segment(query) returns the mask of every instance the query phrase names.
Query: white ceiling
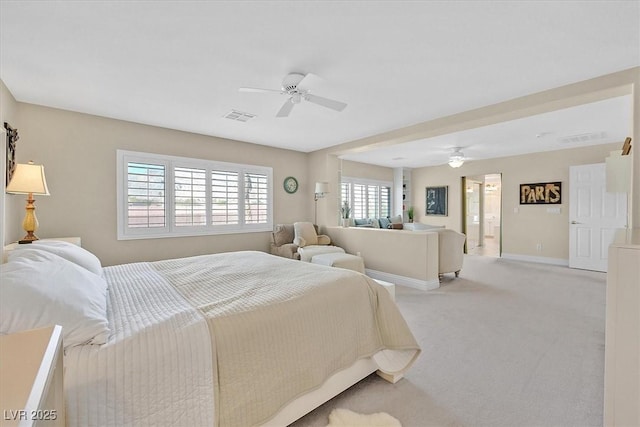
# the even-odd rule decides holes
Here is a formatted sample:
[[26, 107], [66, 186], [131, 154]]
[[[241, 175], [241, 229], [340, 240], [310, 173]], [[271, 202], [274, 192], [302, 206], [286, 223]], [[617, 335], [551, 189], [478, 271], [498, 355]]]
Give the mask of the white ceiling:
[[[640, 1], [455, 1], [308, 2], [304, 1], [170, 1], [158, 2], [136, 1], [0, 1], [0, 77], [18, 101], [209, 135], [308, 152], [640, 65]], [[596, 111], [586, 105], [576, 118], [571, 112], [559, 112], [565, 118], [529, 123], [519, 120], [528, 150], [538, 150], [542, 142], [559, 136], [601, 131], [620, 140], [618, 115], [605, 113], [620, 107], [626, 101], [618, 99]], [[241, 86], [279, 89], [282, 78], [291, 71], [317, 74], [325, 80], [313, 88], [313, 93], [349, 103], [340, 113], [308, 103], [298, 104], [288, 118], [274, 117], [285, 99], [278, 95], [237, 92]], [[432, 146], [441, 150], [460, 144], [471, 159], [517, 151], [510, 123], [494, 127], [497, 137], [487, 129], [452, 135]], [[391, 152], [369, 152], [369, 161], [384, 164], [386, 157], [408, 157], [402, 147]], [[233, 109], [258, 115], [247, 123], [222, 118]], [[443, 162], [441, 157], [427, 157], [422, 162]], [[543, 138], [530, 138], [539, 132], [550, 132]]]
[[406, 167], [413, 168], [446, 164], [455, 147], [461, 148], [466, 161], [505, 157], [529, 153], [557, 150], [620, 142], [620, 149], [625, 138], [630, 135], [632, 127], [632, 98], [628, 95], [520, 119], [454, 133], [432, 138], [423, 139], [358, 153], [343, 155], [343, 159], [390, 167]]

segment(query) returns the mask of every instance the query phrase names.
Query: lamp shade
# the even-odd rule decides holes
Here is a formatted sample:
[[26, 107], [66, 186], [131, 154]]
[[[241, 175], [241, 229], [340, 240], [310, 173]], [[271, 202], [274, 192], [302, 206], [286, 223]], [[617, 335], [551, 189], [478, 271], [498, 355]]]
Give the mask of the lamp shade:
[[329, 183], [327, 182], [316, 182], [315, 187], [315, 193], [318, 194], [324, 194], [329, 192]]
[[28, 194], [30, 193], [38, 195], [50, 195], [47, 185], [43, 165], [34, 165], [32, 161], [27, 164], [17, 164], [14, 173], [10, 182], [6, 188], [6, 193], [19, 194]]

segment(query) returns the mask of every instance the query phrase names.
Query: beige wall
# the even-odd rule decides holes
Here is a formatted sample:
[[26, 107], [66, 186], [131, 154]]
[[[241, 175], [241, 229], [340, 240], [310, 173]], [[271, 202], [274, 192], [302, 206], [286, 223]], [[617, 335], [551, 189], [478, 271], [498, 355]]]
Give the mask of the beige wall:
[[344, 160], [340, 160], [342, 168], [342, 176], [375, 180], [393, 182], [394, 178], [392, 168]]
[[[340, 216], [340, 193], [339, 189], [340, 177], [340, 160], [335, 156], [323, 150], [308, 154], [307, 160], [309, 181], [312, 183], [319, 182], [328, 182], [330, 191], [323, 199], [319, 199], [317, 203], [317, 224], [322, 225], [338, 225]], [[313, 195], [311, 193], [308, 204], [311, 214], [311, 219], [314, 220], [314, 210], [316, 206]]]
[[[317, 202], [317, 224], [333, 226], [339, 224], [340, 216], [340, 184], [341, 176], [360, 178], [393, 182], [393, 169], [380, 166], [342, 160], [328, 150], [321, 150], [308, 154], [307, 162], [310, 182], [329, 182], [330, 192]], [[314, 215], [315, 205], [312, 194], [308, 204], [311, 211], [312, 220]]]
[[[16, 120], [17, 112], [17, 103], [12, 95], [8, 90], [3, 82], [0, 79], [0, 128], [3, 132], [0, 132], [0, 152], [2, 153], [0, 163], [2, 188], [4, 189], [6, 185], [5, 180], [5, 176], [6, 158], [5, 154], [6, 150], [6, 133], [4, 133], [4, 123], [9, 123], [12, 127], [17, 128]], [[0, 242], [6, 242], [7, 230], [18, 227], [19, 222], [17, 218], [5, 214], [10, 211], [13, 203], [12, 196], [6, 195], [3, 190], [0, 199], [0, 216], [3, 220], [0, 226]], [[17, 143], [18, 148], [23, 144], [20, 139]], [[23, 134], [20, 130], [19, 135]]]
[[[530, 116], [628, 94], [633, 96], [633, 121], [628, 133], [634, 139], [632, 180], [633, 185], [630, 197], [630, 225], [637, 227], [640, 221], [640, 152], [637, 148], [640, 137], [640, 66], [629, 69], [465, 112], [436, 119], [400, 129], [331, 147], [311, 154], [324, 169], [330, 168], [331, 164], [327, 159], [343, 155], [446, 134]], [[424, 188], [427, 182], [431, 185], [448, 185], [459, 189], [461, 176], [502, 172], [512, 176], [513, 181], [502, 185], [505, 196], [505, 207], [503, 214], [513, 213], [513, 204], [509, 205], [511, 197], [516, 197], [518, 180], [529, 181], [546, 180], [551, 176], [568, 183], [568, 164], [602, 163], [609, 152], [620, 148], [620, 144], [612, 144], [601, 149], [588, 150], [578, 159], [568, 158], [572, 153], [546, 158], [546, 154], [541, 154], [517, 166], [510, 164], [505, 159], [482, 162], [470, 162], [457, 172], [458, 176], [450, 176], [452, 170], [447, 166], [425, 170], [418, 178], [414, 171], [412, 182], [412, 204], [416, 207], [419, 221], [424, 212]], [[544, 207], [530, 207], [520, 209], [520, 213], [503, 218], [504, 253], [568, 260], [568, 229], [567, 202], [563, 202], [561, 215], [547, 214]], [[553, 232], [534, 226], [532, 231], [520, 225], [533, 223], [542, 209], [549, 222], [554, 224]], [[459, 215], [461, 203], [459, 190], [449, 194], [449, 212]], [[451, 215], [447, 218], [428, 220], [432, 223], [446, 223], [449, 228], [460, 229], [460, 218]], [[320, 224], [336, 225], [338, 220], [327, 214], [325, 223], [318, 220]], [[315, 170], [323, 175], [332, 176], [330, 171], [323, 170], [318, 166]], [[542, 243], [541, 253], [535, 250], [536, 243]], [[568, 197], [568, 184], [563, 190], [564, 198]]]
[[[631, 69], [416, 125], [307, 154], [175, 131], [19, 103], [3, 94], [3, 102], [10, 106], [4, 114], [14, 115], [14, 125], [20, 129], [21, 138], [18, 151], [18, 161], [25, 162], [30, 159], [45, 164], [52, 197], [40, 197], [37, 203], [41, 222], [40, 237], [81, 235], [85, 246], [97, 253], [106, 264], [143, 259], [154, 259], [228, 250], [268, 248], [268, 233], [131, 241], [116, 241], [115, 168], [115, 150], [119, 148], [217, 160], [265, 165], [274, 167], [275, 222], [290, 222], [301, 219], [314, 220], [314, 208], [318, 210], [317, 224], [337, 225], [339, 221], [339, 205], [340, 155], [356, 151], [434, 136], [546, 112], [629, 93], [633, 94], [634, 104], [633, 128], [629, 130], [637, 148], [640, 132], [640, 67]], [[532, 234], [512, 225], [522, 223], [526, 215], [520, 215], [512, 221], [505, 217], [504, 228], [512, 227], [513, 236], [505, 235], [504, 252], [529, 255]], [[24, 203], [21, 196], [6, 196], [5, 243], [21, 237], [19, 225], [24, 214]], [[544, 180], [553, 175], [561, 178], [567, 169], [567, 162], [555, 158], [540, 169], [540, 165], [516, 170], [527, 181], [538, 175]], [[633, 177], [634, 185], [631, 200], [633, 224], [637, 226], [640, 222], [640, 150], [632, 149], [634, 164]], [[509, 165], [501, 166], [502, 159], [484, 166], [481, 162], [467, 163], [460, 172], [472, 167], [468, 174], [479, 174], [510, 171]], [[541, 235], [543, 251], [534, 255], [566, 259], [566, 253], [545, 242], [555, 234]], [[431, 181], [427, 173], [425, 177], [413, 180], [413, 202], [421, 219], [423, 180]], [[334, 190], [316, 204], [313, 200], [313, 186], [316, 181], [328, 181]], [[298, 178], [301, 188], [295, 195], [288, 195], [282, 189], [282, 181], [288, 174]], [[601, 162], [603, 158], [599, 152], [581, 159], [581, 163]], [[563, 212], [551, 221], [562, 221], [567, 213], [563, 203]], [[459, 197], [450, 194], [450, 202], [460, 204]], [[451, 218], [452, 228], [459, 229], [461, 223]], [[511, 189], [504, 185], [505, 197], [509, 197]], [[460, 212], [454, 205], [449, 205], [450, 212]]]
[[633, 99], [633, 122], [628, 134], [633, 138], [635, 147], [632, 151], [633, 163], [633, 187], [631, 195], [631, 214], [630, 223], [637, 228], [640, 223], [640, 173], [640, 152], [637, 148], [640, 140], [640, 67], [634, 67], [629, 69], [533, 94], [488, 106], [420, 123], [407, 127], [349, 142], [323, 150], [324, 153], [329, 153], [337, 156], [381, 147], [438, 136], [549, 112], [619, 96], [631, 94]]
[[[502, 253], [569, 260], [569, 167], [575, 165], [602, 163], [612, 150], [619, 149], [621, 145], [616, 143], [576, 149], [572, 149], [487, 160], [467, 162], [461, 168], [455, 169], [446, 165], [435, 167], [413, 169], [412, 196], [416, 210], [416, 221], [436, 225], [444, 225], [448, 228], [461, 231], [462, 219], [462, 190], [461, 177], [498, 173], [502, 174], [502, 193], [503, 197], [502, 222]], [[547, 206], [539, 205], [519, 205], [519, 185], [525, 183], [547, 182], [562, 181], [562, 201], [560, 214], [547, 213]], [[425, 216], [425, 187], [448, 185], [448, 217]], [[542, 250], [537, 252], [536, 243], [542, 243]]]
[[[312, 199], [313, 185], [307, 178], [306, 165], [306, 154], [297, 152], [177, 131], [27, 104], [18, 103], [17, 125], [21, 136], [17, 158], [21, 164], [31, 159], [44, 165], [51, 197], [39, 197], [36, 204], [40, 227], [36, 235], [42, 237], [80, 236], [84, 247], [96, 254], [105, 265], [142, 260], [153, 260], [199, 254], [239, 250], [257, 250], [268, 251], [270, 237], [268, 232], [177, 238], [170, 238], [118, 241], [116, 226], [116, 149], [120, 149], [258, 165], [272, 167], [274, 179], [274, 223], [310, 220], [312, 213], [304, 200]], [[7, 218], [21, 218], [24, 214], [23, 196], [8, 195], [9, 199], [16, 199]], [[292, 195], [285, 192], [282, 183], [286, 176], [294, 176], [299, 180], [300, 189]], [[8, 231], [5, 241], [13, 241], [21, 237], [22, 230], [13, 226]]]

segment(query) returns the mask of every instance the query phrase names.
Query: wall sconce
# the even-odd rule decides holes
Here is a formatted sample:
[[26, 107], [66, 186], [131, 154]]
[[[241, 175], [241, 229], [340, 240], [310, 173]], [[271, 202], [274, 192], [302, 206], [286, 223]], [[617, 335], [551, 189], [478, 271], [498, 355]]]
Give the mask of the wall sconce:
[[23, 221], [23, 228], [28, 234], [18, 243], [29, 243], [39, 239], [34, 233], [37, 229], [39, 224], [36, 216], [33, 195], [50, 195], [47, 186], [43, 165], [34, 165], [32, 161], [27, 164], [17, 164], [15, 171], [10, 182], [6, 188], [6, 192], [12, 194], [28, 194], [26, 209], [26, 215]]
[[314, 199], [315, 203], [314, 224], [317, 224], [317, 205], [318, 199], [326, 197], [325, 196], [325, 194], [329, 192], [329, 183], [327, 182], [316, 182], [315, 187], [315, 192]]
[[316, 182], [315, 187], [315, 199], [316, 203], [319, 198], [324, 198], [326, 192], [327, 194], [328, 192], [329, 186], [328, 182]]
[[448, 163], [450, 167], [454, 168], [458, 168], [462, 166], [464, 163], [464, 154], [460, 151], [461, 147], [454, 147], [454, 152], [450, 155]]

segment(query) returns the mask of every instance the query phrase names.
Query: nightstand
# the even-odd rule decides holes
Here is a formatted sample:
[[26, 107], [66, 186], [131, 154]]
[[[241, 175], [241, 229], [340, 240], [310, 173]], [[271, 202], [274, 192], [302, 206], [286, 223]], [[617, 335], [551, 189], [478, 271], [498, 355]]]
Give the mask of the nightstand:
[[57, 325], [25, 331], [0, 337], [0, 408], [0, 425], [25, 427], [38, 425], [65, 426], [65, 410], [63, 390], [63, 356], [62, 327]]
[[[21, 244], [14, 242], [3, 247], [2, 263], [7, 262], [9, 253], [17, 247], [22, 246], [27, 247], [32, 244]], [[72, 243], [78, 246], [81, 246], [81, 237], [63, 237], [61, 238], [56, 238], [40, 239], [40, 241], [63, 241], [67, 242]]]

